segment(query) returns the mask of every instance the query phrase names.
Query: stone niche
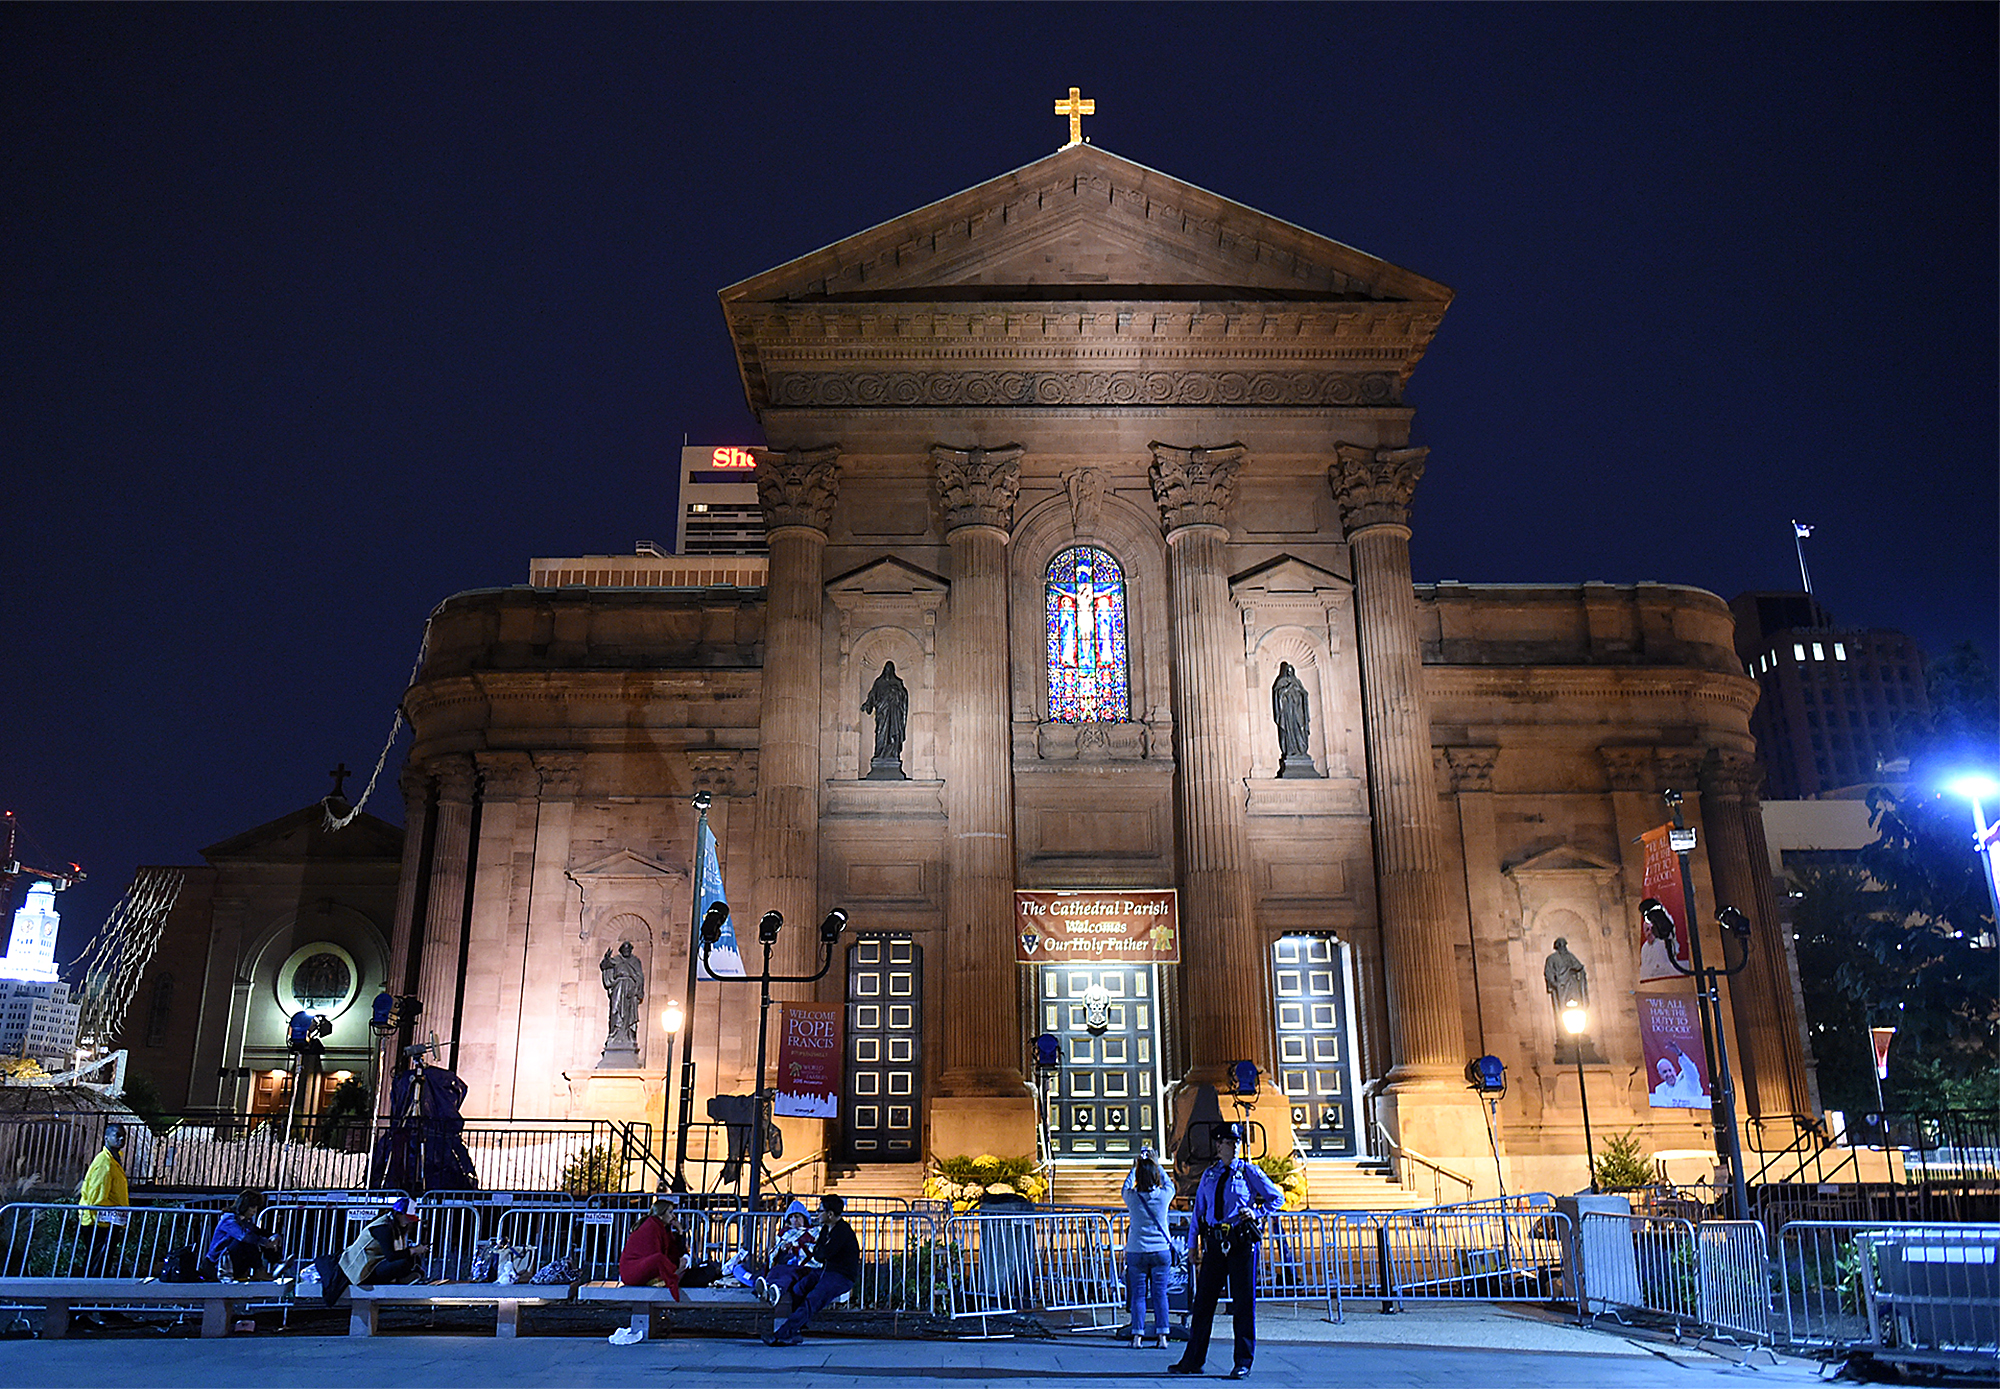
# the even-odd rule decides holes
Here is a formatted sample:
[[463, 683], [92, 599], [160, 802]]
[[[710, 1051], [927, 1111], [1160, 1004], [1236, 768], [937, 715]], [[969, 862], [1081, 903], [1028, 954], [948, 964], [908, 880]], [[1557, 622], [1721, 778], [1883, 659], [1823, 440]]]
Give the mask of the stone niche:
[[823, 700], [823, 773], [830, 782], [853, 782], [868, 777], [875, 737], [874, 717], [860, 713], [869, 691], [886, 662], [893, 662], [910, 698], [902, 761], [903, 773], [913, 782], [935, 782], [938, 778], [938, 613], [949, 592], [948, 581], [896, 559], [884, 558], [827, 583], [825, 592], [837, 618], [837, 641], [828, 678], [829, 697]]
[[1309, 708], [1308, 751], [1317, 777], [1350, 782], [1364, 761], [1359, 740], [1359, 684], [1352, 637], [1354, 618], [1352, 586], [1347, 580], [1294, 558], [1284, 556], [1233, 580], [1230, 591], [1240, 613], [1243, 629], [1252, 782], [1276, 779], [1281, 761], [1276, 726], [1271, 713], [1271, 688], [1283, 664], [1289, 663], [1307, 690]]

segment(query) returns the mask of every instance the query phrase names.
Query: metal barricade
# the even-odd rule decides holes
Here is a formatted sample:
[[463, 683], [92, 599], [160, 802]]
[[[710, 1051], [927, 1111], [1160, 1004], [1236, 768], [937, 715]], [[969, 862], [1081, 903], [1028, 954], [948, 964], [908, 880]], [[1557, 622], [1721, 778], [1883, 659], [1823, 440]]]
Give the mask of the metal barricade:
[[285, 1253], [309, 1261], [321, 1255], [341, 1255], [361, 1228], [381, 1214], [390, 1203], [404, 1195], [399, 1192], [272, 1192], [265, 1222]]
[[956, 1215], [945, 1222], [943, 1234], [948, 1262], [948, 1314], [955, 1319], [979, 1317], [983, 1324], [993, 1316], [1042, 1312], [1088, 1313], [1093, 1329], [1112, 1324], [1124, 1308], [1124, 1288], [1110, 1214], [1101, 1211], [1085, 1212]]
[[153, 1206], [91, 1207], [68, 1203], [13, 1203], [0, 1208], [0, 1275], [57, 1278], [155, 1278], [166, 1255], [190, 1247], [198, 1257], [204, 1251], [218, 1215], [214, 1210]]
[[[1281, 1212], [1269, 1220], [1257, 1260], [1256, 1297], [1260, 1300], [1303, 1302], [1325, 1300], [1327, 1320], [1336, 1324], [1344, 1320], [1334, 1268], [1338, 1246], [1327, 1212], [1300, 1210]], [[1330, 1218], [1337, 1225], [1338, 1216]]]
[[1866, 1346], [1876, 1357], [1902, 1363], [1991, 1372], [2000, 1368], [2000, 1227], [1918, 1225], [1860, 1232], [1855, 1241], [1864, 1254], [1860, 1268], [1866, 1307], [1869, 1339]]
[[1714, 1332], [1750, 1337], [1755, 1343], [1768, 1343], [1772, 1338], [1770, 1272], [1765, 1230], [1761, 1222], [1752, 1220], [1704, 1221], [1696, 1230], [1700, 1322]]
[[1787, 1343], [1797, 1347], [1837, 1347], [1863, 1342], [1869, 1338], [1866, 1298], [1863, 1288], [1866, 1250], [1856, 1243], [1862, 1234], [1912, 1228], [1888, 1222], [1794, 1221], [1780, 1229], [1777, 1271], [1779, 1288], [1784, 1301], [1783, 1337]]
[[1578, 1278], [1585, 1308], [1590, 1316], [1626, 1309], [1673, 1317], [1677, 1335], [1683, 1324], [1699, 1321], [1702, 1303], [1694, 1226], [1679, 1218], [1586, 1211], [1579, 1224], [1577, 1239]]
[[[1368, 1274], [1387, 1306], [1410, 1300], [1577, 1301], [1573, 1231], [1567, 1216], [1554, 1210], [1496, 1210], [1393, 1213], [1365, 1218], [1339, 1216], [1339, 1275], [1342, 1286], [1363, 1287]], [[1354, 1230], [1372, 1231], [1372, 1243], [1365, 1237], [1349, 1237]]]

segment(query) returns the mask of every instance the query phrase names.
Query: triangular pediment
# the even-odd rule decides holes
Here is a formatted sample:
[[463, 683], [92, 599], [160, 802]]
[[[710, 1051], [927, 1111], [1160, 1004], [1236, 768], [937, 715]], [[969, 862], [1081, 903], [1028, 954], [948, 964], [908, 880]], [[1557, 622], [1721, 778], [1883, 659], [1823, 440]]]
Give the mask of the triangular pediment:
[[325, 810], [319, 801], [308, 806], [202, 849], [201, 853], [208, 862], [254, 860], [273, 862], [296, 862], [307, 858], [357, 860], [401, 859], [403, 831], [364, 811], [343, 827], [329, 832], [324, 826]]
[[796, 259], [722, 291], [724, 306], [788, 303], [1121, 300], [1337, 301], [1446, 304], [1452, 293], [1440, 284], [1317, 234], [1097, 148], [1080, 144]]
[[1509, 877], [1542, 876], [1557, 874], [1584, 874], [1595, 878], [1619, 874], [1620, 867], [1572, 846], [1563, 845], [1534, 855], [1504, 870]]
[[942, 596], [949, 591], [948, 581], [894, 557], [885, 557], [844, 574], [825, 584], [827, 593], [836, 598], [889, 598], [928, 595]]
[[625, 849], [620, 849], [608, 855], [568, 870], [569, 876], [576, 879], [625, 879], [664, 876], [686, 878], [688, 874], [685, 868]]
[[1322, 600], [1330, 595], [1345, 595], [1351, 593], [1352, 585], [1347, 579], [1291, 556], [1282, 556], [1251, 570], [1231, 581], [1231, 594], [1240, 602], [1258, 600]]

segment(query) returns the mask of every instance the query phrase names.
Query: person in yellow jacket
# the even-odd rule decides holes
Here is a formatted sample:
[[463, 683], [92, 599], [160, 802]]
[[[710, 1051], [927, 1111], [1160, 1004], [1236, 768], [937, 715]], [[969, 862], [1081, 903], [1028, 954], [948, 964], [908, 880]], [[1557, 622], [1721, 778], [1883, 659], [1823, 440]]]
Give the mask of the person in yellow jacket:
[[85, 1209], [78, 1212], [78, 1221], [90, 1238], [89, 1271], [93, 1276], [109, 1275], [129, 1217], [122, 1208], [129, 1206], [128, 1184], [122, 1158], [124, 1135], [122, 1125], [110, 1122], [105, 1129], [102, 1148], [95, 1156], [84, 1177], [77, 1200]]

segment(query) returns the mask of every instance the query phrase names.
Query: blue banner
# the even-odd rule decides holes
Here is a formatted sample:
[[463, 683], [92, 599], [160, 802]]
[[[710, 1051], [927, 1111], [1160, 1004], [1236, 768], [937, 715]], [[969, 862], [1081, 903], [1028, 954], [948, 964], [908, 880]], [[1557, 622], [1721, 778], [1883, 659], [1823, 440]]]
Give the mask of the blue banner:
[[[698, 887], [691, 946], [700, 960], [699, 925], [712, 904], [726, 899], [713, 833], [704, 818], [699, 821], [696, 872]], [[745, 977], [732, 919], [724, 922], [720, 937], [708, 953], [708, 969], [697, 966], [697, 978], [703, 980], [722, 978], [740, 979]]]

